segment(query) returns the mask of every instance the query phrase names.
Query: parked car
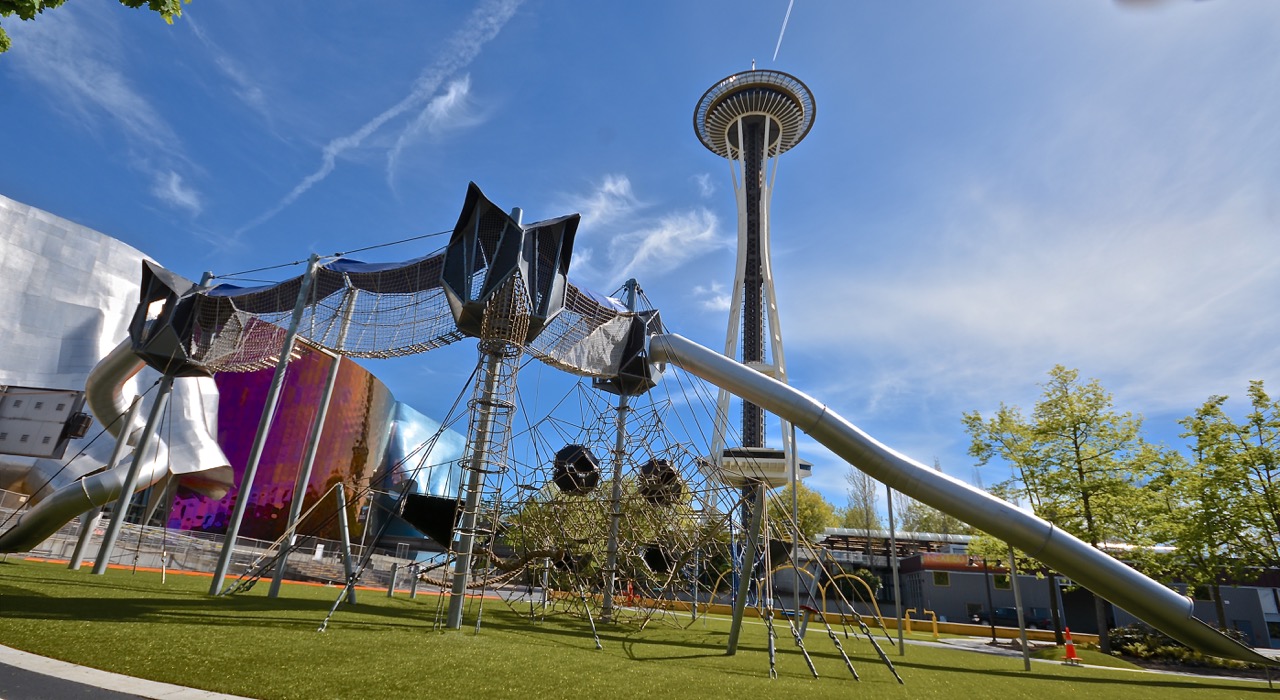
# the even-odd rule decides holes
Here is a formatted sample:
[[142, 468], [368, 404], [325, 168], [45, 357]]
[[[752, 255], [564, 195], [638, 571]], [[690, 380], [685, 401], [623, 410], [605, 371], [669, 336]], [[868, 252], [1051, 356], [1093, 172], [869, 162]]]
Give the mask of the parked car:
[[[1052, 629], [1053, 625], [1051, 612], [1048, 608], [1036, 607], [1029, 607], [1024, 610], [1025, 625], [1029, 629]], [[994, 624], [997, 626], [1018, 627], [1017, 609], [1013, 607], [995, 607]], [[980, 610], [972, 616], [971, 621], [975, 624], [991, 624], [989, 614], [984, 610]]]

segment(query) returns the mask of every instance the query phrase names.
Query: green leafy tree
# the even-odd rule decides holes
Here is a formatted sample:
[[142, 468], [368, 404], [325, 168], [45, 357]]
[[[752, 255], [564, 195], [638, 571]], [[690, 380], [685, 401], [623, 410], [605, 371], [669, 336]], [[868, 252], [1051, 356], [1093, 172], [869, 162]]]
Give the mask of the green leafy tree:
[[[31, 20], [44, 11], [62, 6], [67, 0], [0, 0], [0, 17], [7, 17], [15, 15], [21, 20]], [[145, 6], [161, 15], [167, 23], [172, 24], [173, 19], [181, 15], [181, 5], [191, 0], [119, 0], [122, 5], [133, 8], [139, 8]], [[12, 43], [4, 29], [0, 27], [0, 53], [6, 52]]]
[[[1159, 462], [1168, 459], [1166, 450], [1146, 443], [1141, 436], [1142, 418], [1115, 410], [1112, 397], [1096, 380], [1081, 382], [1078, 371], [1058, 365], [1053, 368], [1029, 419], [1016, 407], [1001, 405], [994, 416], [986, 418], [976, 412], [963, 414], [964, 425], [972, 440], [970, 452], [982, 466], [997, 460], [1010, 466], [1013, 476], [999, 486], [1008, 493], [1026, 498], [1037, 514], [1101, 550], [1109, 543], [1147, 544], [1149, 526], [1156, 515], [1142, 488]], [[1096, 610], [1099, 630], [1107, 630], [1105, 603], [1098, 598]], [[1109, 652], [1106, 634], [1102, 634], [1103, 650]], [[1126, 550], [1126, 558], [1143, 549]]]
[[[835, 509], [822, 495], [806, 486], [801, 482], [797, 491], [798, 516], [794, 521], [799, 527], [802, 538], [809, 541], [824, 530], [837, 524]], [[790, 539], [793, 525], [792, 508], [793, 502], [791, 485], [789, 484], [768, 498], [768, 511], [773, 537], [781, 539]]]
[[1170, 459], [1148, 485], [1148, 492], [1161, 505], [1163, 517], [1154, 528], [1159, 540], [1173, 546], [1174, 550], [1158, 557], [1166, 577], [1178, 579], [1194, 587], [1208, 587], [1215, 603], [1219, 626], [1224, 627], [1226, 618], [1220, 587], [1222, 575], [1240, 576], [1249, 559], [1244, 555], [1243, 534], [1249, 531], [1247, 475], [1230, 447], [1231, 436], [1237, 429], [1222, 410], [1226, 396], [1212, 396], [1192, 415], [1180, 421], [1185, 431], [1181, 436], [1189, 440], [1190, 459]]

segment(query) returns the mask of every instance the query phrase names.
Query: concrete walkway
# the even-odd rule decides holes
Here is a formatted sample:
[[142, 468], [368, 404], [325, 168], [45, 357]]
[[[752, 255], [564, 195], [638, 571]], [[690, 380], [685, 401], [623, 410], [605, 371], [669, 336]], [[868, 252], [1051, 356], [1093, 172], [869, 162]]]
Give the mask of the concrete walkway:
[[160, 700], [249, 700], [244, 698], [147, 680], [90, 668], [48, 658], [0, 645], [0, 700], [65, 700], [85, 698], [108, 700], [122, 700], [140, 698]]

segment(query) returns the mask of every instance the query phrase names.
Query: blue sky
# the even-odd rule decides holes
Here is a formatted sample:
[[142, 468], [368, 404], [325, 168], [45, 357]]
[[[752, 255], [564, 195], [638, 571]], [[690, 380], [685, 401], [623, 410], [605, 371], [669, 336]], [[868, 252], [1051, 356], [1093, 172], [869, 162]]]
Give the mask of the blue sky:
[[[816, 123], [806, 140], [782, 158], [773, 205], [774, 266], [791, 381], [898, 451], [969, 480], [975, 478], [959, 414], [1010, 403], [1031, 407], [1047, 370], [1059, 362], [1103, 381], [1122, 409], [1146, 415], [1148, 437], [1178, 446], [1176, 421], [1212, 394], [1243, 395], [1249, 379], [1265, 379], [1280, 393], [1280, 4], [1270, 0], [1144, 3], [1141, 10], [1109, 0], [968, 0], [964, 2], [796, 2], [775, 62], [773, 57], [787, 1], [594, 3], [536, 0], [468, 3], [194, 0], [174, 25], [107, 0], [78, 0], [30, 22], [3, 21], [15, 44], [0, 62], [0, 193], [123, 239], [185, 276], [234, 272], [452, 228], [470, 179], [503, 206], [522, 206], [528, 220], [583, 213], [572, 278], [606, 293], [635, 275], [672, 329], [715, 348], [723, 342], [736, 224], [728, 165], [699, 145], [690, 124], [695, 101], [718, 79], [752, 65], [787, 71], [809, 84], [817, 102]], [[430, 415], [445, 411], [472, 367], [472, 349], [370, 367], [404, 400]], [[801, 441], [816, 470], [810, 484], [841, 505], [844, 467], [812, 442]], [[380, 249], [365, 259], [409, 259], [439, 243]], [[981, 478], [990, 484], [1005, 475], [989, 467]]]

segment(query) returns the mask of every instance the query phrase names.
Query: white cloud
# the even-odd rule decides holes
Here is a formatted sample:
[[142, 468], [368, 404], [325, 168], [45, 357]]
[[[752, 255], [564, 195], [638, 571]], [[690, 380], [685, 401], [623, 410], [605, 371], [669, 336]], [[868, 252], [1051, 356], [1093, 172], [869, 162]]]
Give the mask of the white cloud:
[[173, 171], [163, 174], [158, 174], [151, 193], [164, 202], [175, 208], [182, 209], [194, 216], [201, 212], [202, 206], [198, 193], [183, 182], [183, 178], [177, 173]]
[[[575, 277], [608, 286], [632, 277], [642, 279], [657, 276], [674, 269], [710, 251], [726, 247], [730, 242], [720, 233], [718, 216], [702, 207], [666, 213], [655, 217], [646, 212], [652, 205], [645, 204], [635, 195], [629, 177], [619, 174], [606, 175], [589, 193], [566, 196], [561, 206], [581, 213], [583, 222], [575, 249]], [[583, 264], [584, 254], [598, 263], [594, 266]], [[600, 256], [594, 249], [603, 247], [604, 253]]]
[[575, 195], [568, 197], [563, 206], [567, 209], [579, 212], [582, 216], [584, 224], [595, 228], [605, 227], [630, 217], [642, 206], [633, 193], [628, 176], [611, 174], [605, 176], [602, 183], [586, 195]]
[[183, 14], [182, 24], [189, 27], [209, 53], [216, 67], [233, 85], [233, 92], [239, 100], [270, 122], [272, 118], [264, 90], [251, 76], [249, 72], [216, 44], [203, 30], [190, 11]]
[[698, 188], [700, 197], [706, 199], [711, 197], [715, 192], [715, 186], [709, 173], [701, 173], [692, 177]]
[[448, 83], [443, 92], [431, 99], [411, 124], [402, 131], [388, 155], [387, 170], [388, 183], [393, 183], [395, 174], [398, 170], [400, 158], [404, 149], [422, 137], [424, 133], [433, 136], [466, 128], [478, 126], [484, 122], [484, 117], [475, 113], [470, 103], [471, 80], [469, 74]]
[[349, 150], [360, 147], [368, 138], [389, 122], [416, 108], [431, 98], [446, 79], [472, 62], [488, 42], [495, 38], [521, 4], [521, 0], [490, 0], [477, 7], [462, 28], [450, 38], [438, 59], [425, 69], [406, 96], [399, 102], [383, 111], [352, 133], [332, 139], [322, 150], [322, 164], [316, 171], [307, 176], [274, 206], [240, 228], [236, 233], [241, 234], [269, 220], [334, 171], [338, 158]]
[[727, 292], [725, 286], [718, 282], [712, 281], [705, 285], [694, 285], [693, 294], [702, 310], [717, 312], [725, 312], [730, 309], [731, 297]]
[[59, 106], [70, 111], [86, 129], [96, 132], [104, 128], [122, 134], [128, 147], [131, 166], [149, 174], [157, 183], [151, 192], [166, 203], [194, 214], [199, 214], [199, 195], [188, 186], [183, 186], [175, 168], [183, 167], [186, 161], [180, 140], [172, 127], [127, 76], [128, 67], [119, 46], [112, 43], [111, 18], [94, 5], [78, 10], [67, 9], [42, 17], [37, 22], [21, 22], [12, 28], [15, 37], [14, 48], [5, 56], [31, 80], [40, 84], [55, 98]]
[[700, 208], [664, 216], [650, 226], [617, 236], [610, 242], [609, 259], [618, 267], [617, 278], [622, 279], [676, 268], [693, 258], [725, 244], [724, 240], [718, 233], [718, 220], [715, 214], [705, 209]]

